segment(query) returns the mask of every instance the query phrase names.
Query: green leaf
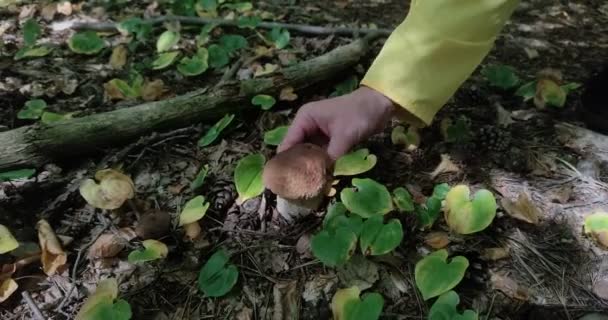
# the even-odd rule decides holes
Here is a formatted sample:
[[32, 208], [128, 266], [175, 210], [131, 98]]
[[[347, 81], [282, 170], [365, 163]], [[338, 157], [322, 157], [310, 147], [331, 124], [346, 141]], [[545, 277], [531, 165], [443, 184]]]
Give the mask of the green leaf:
[[341, 265], [348, 261], [353, 254], [357, 243], [357, 235], [348, 227], [343, 226], [333, 230], [322, 230], [311, 238], [311, 248], [314, 256], [320, 260], [324, 264], [328, 266], [333, 267]]
[[172, 52], [168, 52], [160, 54], [157, 57], [152, 63], [152, 67], [154, 70], [158, 70], [163, 69], [171, 65], [180, 53], [179, 51], [176, 51]]
[[239, 50], [247, 47], [248, 45], [246, 38], [240, 35], [223, 35], [219, 40], [219, 42], [223, 48], [227, 51], [228, 54], [231, 54]]
[[159, 241], [150, 239], [142, 242], [144, 249], [132, 251], [128, 256], [128, 261], [131, 263], [139, 263], [156, 260], [164, 258], [168, 255], [168, 250], [167, 246], [163, 243]]
[[141, 92], [142, 91], [138, 90], [130, 85], [125, 81], [121, 79], [116, 79], [116, 78], [109, 81], [108, 84], [117, 88], [126, 98], [130, 98], [134, 99], [140, 96]]
[[463, 143], [471, 140], [472, 136], [471, 137], [471, 132], [470, 123], [466, 117], [461, 116], [452, 124], [446, 129], [447, 139], [446, 137], [446, 142], [450, 142]]
[[510, 66], [502, 65], [492, 65], [484, 68], [481, 72], [491, 84], [496, 87], [500, 88], [504, 90], [508, 90], [517, 86], [520, 82], [520, 80], [516, 73], [514, 68]]
[[341, 191], [341, 200], [350, 211], [364, 218], [369, 218], [375, 215], [383, 215], [391, 211], [393, 208], [391, 195], [385, 186], [369, 178], [363, 179], [353, 178], [352, 185], [356, 188], [346, 188]]
[[215, 23], [209, 23], [211, 24], [207, 24], [201, 28], [201, 30], [199, 34], [196, 38], [197, 46], [201, 47], [209, 42], [211, 35], [211, 31], [218, 25]]
[[403, 238], [403, 229], [399, 220], [395, 219], [390, 220], [387, 224], [383, 224], [383, 216], [375, 216], [366, 220], [363, 225], [360, 237], [360, 247], [363, 254], [368, 255], [383, 255], [388, 253], [395, 249], [401, 242]]
[[239, 195], [237, 202], [242, 203], [247, 200], [258, 196], [264, 191], [264, 187], [262, 179], [262, 174], [266, 158], [261, 154], [252, 154], [247, 156], [246, 156], [239, 161], [234, 172], [234, 178], [237, 191]]
[[193, 191], [199, 188], [203, 185], [205, 179], [209, 171], [209, 166], [210, 165], [206, 164], [201, 169], [193, 181], [190, 186], [190, 189]]
[[331, 225], [332, 220], [340, 216], [346, 216], [346, 215], [348, 211], [344, 204], [340, 202], [334, 202], [328, 209], [323, 221], [323, 228], [330, 229], [336, 229], [332, 227], [328, 227]]
[[223, 6], [226, 8], [232, 9], [237, 11], [241, 13], [245, 12], [250, 11], [253, 9], [253, 6], [251, 2], [240, 2], [236, 3], [225, 3]]
[[394, 145], [404, 145], [408, 150], [412, 150], [416, 148], [420, 145], [421, 139], [419, 134], [416, 128], [411, 125], [406, 132], [405, 127], [401, 126], [397, 126], [392, 130], [391, 135], [391, 140]]
[[199, 139], [198, 144], [199, 147], [205, 147], [211, 144], [218, 138], [221, 133], [233, 120], [235, 116], [234, 114], [227, 114], [215, 124], [208, 130], [204, 136]]
[[442, 205], [442, 200], [436, 197], [432, 196], [427, 199], [425, 206], [416, 206], [416, 212], [420, 221], [422, 228], [430, 228], [439, 216], [441, 211]]
[[352, 152], [348, 154], [344, 155], [337, 160], [334, 167], [334, 176], [348, 176], [357, 175], [366, 172], [370, 170], [376, 165], [377, 161], [377, 157], [369, 152], [369, 149], [363, 148]]
[[347, 78], [347, 79], [335, 86], [335, 91], [329, 96], [332, 97], [341, 96], [350, 93], [356, 89], [358, 88], [359, 82], [358, 78], [356, 75], [352, 75]]
[[43, 57], [47, 55], [53, 51], [53, 49], [49, 47], [45, 46], [40, 46], [38, 47], [25, 47], [21, 49], [15, 54], [14, 58], [16, 61], [21, 60], [27, 58], [34, 58]]
[[156, 47], [158, 53], [161, 53], [169, 50], [175, 46], [179, 41], [181, 37], [180, 33], [174, 31], [166, 30], [161, 34], [157, 40]]
[[46, 124], [50, 124], [56, 122], [72, 118], [72, 114], [62, 114], [51, 112], [43, 112], [43, 113], [40, 118], [42, 123]]
[[290, 41], [290, 34], [288, 30], [276, 27], [271, 30], [270, 35], [270, 39], [274, 44], [277, 49], [283, 49], [288, 46], [288, 45]]
[[97, 53], [101, 51], [105, 46], [104, 40], [99, 37], [96, 32], [92, 31], [86, 31], [82, 32], [79, 32], [73, 35], [68, 41], [68, 45], [70, 49], [74, 52], [79, 54], [92, 55]]
[[596, 242], [604, 248], [608, 248], [608, 214], [600, 211], [589, 215], [585, 218], [584, 226], [584, 230], [585, 234], [590, 234]]
[[270, 145], [276, 146], [280, 145], [286, 134], [288, 132], [289, 126], [280, 126], [278, 127], [273, 129], [266, 132], [263, 139], [265, 144]]
[[416, 285], [422, 294], [424, 301], [440, 295], [452, 289], [461, 282], [469, 265], [468, 261], [465, 257], [459, 256], [452, 258], [450, 262], [447, 261], [448, 255], [447, 250], [443, 249], [428, 255], [418, 262], [415, 267], [415, 279]]
[[331, 308], [334, 320], [376, 320], [380, 317], [384, 303], [382, 296], [377, 293], [369, 293], [364, 295], [361, 300], [359, 297], [360, 293], [360, 289], [356, 286], [339, 290], [335, 293], [331, 303]]
[[397, 188], [393, 191], [393, 199], [395, 204], [400, 211], [407, 212], [413, 212], [415, 208], [414, 207], [414, 203], [411, 195], [405, 188], [401, 187]]
[[178, 71], [185, 76], [195, 76], [199, 75], [203, 73], [208, 69], [208, 65], [207, 60], [199, 55], [194, 55], [196, 56], [182, 58], [177, 66]]
[[260, 24], [262, 20], [260, 17], [254, 16], [242, 16], [244, 17], [240, 17], [237, 21], [237, 26], [240, 28], [245, 28], [254, 29]]
[[529, 101], [527, 100], [533, 99], [536, 93], [537, 81], [531, 81], [521, 86], [515, 93], [515, 95], [522, 97], [525, 101]]
[[35, 19], [29, 18], [23, 25], [23, 35], [24, 43], [26, 47], [29, 47], [35, 44], [38, 37], [41, 33], [41, 29], [37, 22], [36, 23]]
[[190, 16], [194, 16], [196, 13], [195, 4], [196, 6], [196, 0], [175, 0], [177, 1], [173, 1], [172, 9], [172, 13], [176, 15]]
[[17, 115], [17, 119], [38, 119], [43, 114], [44, 110], [47, 106], [46, 102], [41, 99], [33, 99], [35, 100], [30, 100], [26, 102], [24, 107]]
[[478, 320], [478, 314], [471, 310], [465, 310], [462, 314], [458, 312], [457, 307], [460, 302], [459, 296], [456, 292], [452, 291], [448, 291], [440, 296], [434, 303], [429, 312], [429, 320]]
[[497, 206], [496, 201], [492, 193], [486, 189], [482, 189], [476, 192], [472, 201], [470, 198], [470, 191], [467, 185], [458, 185], [451, 189], [446, 196], [445, 213], [446, 222], [450, 229], [460, 234], [469, 234], [481, 231], [488, 227], [492, 222], [496, 214]]
[[362, 230], [363, 226], [363, 219], [356, 215], [347, 215], [347, 210], [345, 206], [340, 202], [336, 202], [329, 208], [323, 222], [323, 228], [327, 231], [334, 232], [339, 228], [344, 227], [348, 229], [353, 232], [357, 236], [359, 236]]
[[228, 253], [223, 249], [221, 249], [212, 255], [200, 271], [198, 279], [198, 287], [207, 297], [221, 297], [228, 293], [234, 286], [238, 279], [238, 270], [236, 266], [232, 264], [229, 264], [229, 258]]
[[205, 196], [199, 195], [186, 203], [180, 214], [179, 221], [179, 226], [182, 226], [193, 223], [198, 221], [204, 217], [211, 203], [205, 201]]
[[258, 106], [263, 110], [268, 110], [272, 108], [276, 103], [276, 99], [273, 97], [269, 95], [265, 95], [261, 94], [262, 95], [257, 95], [252, 98], [251, 103], [256, 106]]
[[218, 4], [217, 0], [198, 0], [198, 5], [205, 11], [213, 13], [217, 12]]
[[1, 172], [0, 173], [0, 181], [9, 181], [21, 179], [27, 179], [31, 177], [35, 174], [36, 170], [34, 169], [21, 169], [17, 170]]
[[209, 46], [208, 51], [209, 55], [208, 59], [209, 65], [213, 68], [217, 69], [221, 68], [225, 66], [229, 63], [229, 59], [228, 52], [225, 48], [216, 44], [212, 44], [214, 45]]
[[140, 42], [143, 42], [149, 39], [151, 34], [153, 30], [152, 27], [152, 23], [146, 22], [139, 18], [130, 18], [121, 22], [118, 26], [118, 30], [122, 33], [127, 35], [131, 34], [135, 34], [135, 39]]
[[10, 231], [7, 227], [1, 224], [0, 225], [0, 254], [4, 254], [8, 252], [12, 251], [19, 247], [19, 244]]
[[131, 307], [128, 302], [122, 299], [118, 299], [116, 302], [112, 303], [112, 301], [108, 299], [99, 303], [92, 308], [84, 319], [89, 320], [105, 320], [109, 319], [118, 320], [127, 320], [131, 319], [132, 315]]
[[576, 83], [572, 82], [574, 83], [569, 83], [561, 86], [561, 89], [567, 94], [568, 94], [573, 91], [576, 90], [582, 86], [580, 83]]
[[346, 304], [344, 313], [345, 315], [345, 319], [354, 320], [374, 320], [379, 319], [384, 305], [384, 301], [381, 295], [377, 293], [370, 293], [363, 295], [363, 296], [361, 301], [351, 301]]
[[445, 200], [445, 199], [447, 195], [450, 190], [450, 186], [446, 183], [442, 183], [435, 186], [433, 192], [432, 196], [440, 200]]

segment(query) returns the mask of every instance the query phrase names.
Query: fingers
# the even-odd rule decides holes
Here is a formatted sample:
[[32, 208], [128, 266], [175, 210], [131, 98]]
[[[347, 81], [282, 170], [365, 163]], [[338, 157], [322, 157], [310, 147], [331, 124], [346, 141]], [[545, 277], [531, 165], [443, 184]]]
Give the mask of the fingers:
[[351, 148], [357, 143], [357, 139], [352, 135], [342, 133], [338, 133], [340, 134], [333, 135], [330, 140], [327, 150], [328, 155], [334, 160], [336, 160], [346, 153], [350, 151]]
[[281, 152], [290, 148], [294, 145], [305, 141], [309, 137], [319, 130], [318, 129], [316, 123], [307, 113], [305, 109], [301, 109], [297, 114], [294, 120], [290, 126], [283, 140], [277, 149], [277, 152]]

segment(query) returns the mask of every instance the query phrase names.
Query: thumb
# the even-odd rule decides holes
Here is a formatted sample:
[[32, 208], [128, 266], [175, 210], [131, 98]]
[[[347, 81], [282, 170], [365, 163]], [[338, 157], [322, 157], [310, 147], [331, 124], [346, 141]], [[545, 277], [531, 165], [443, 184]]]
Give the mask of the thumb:
[[286, 150], [290, 148], [294, 145], [305, 141], [307, 137], [311, 135], [316, 129], [316, 125], [312, 119], [304, 114], [298, 114], [291, 125], [290, 125], [286, 134], [282, 141], [278, 147], [276, 152], [281, 152]]
[[328, 155], [335, 161], [336, 160], [345, 154], [356, 144], [355, 139], [351, 136], [341, 133], [331, 137], [327, 150]]

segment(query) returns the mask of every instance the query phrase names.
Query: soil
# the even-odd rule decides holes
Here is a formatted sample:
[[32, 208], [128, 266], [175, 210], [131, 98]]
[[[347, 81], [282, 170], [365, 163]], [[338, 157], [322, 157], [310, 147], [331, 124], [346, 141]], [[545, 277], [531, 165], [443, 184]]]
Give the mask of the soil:
[[[327, 268], [313, 258], [302, 244], [320, 225], [325, 211], [288, 225], [274, 211], [274, 195], [267, 193], [238, 205], [232, 176], [235, 164], [243, 156], [259, 151], [269, 159], [276, 151], [262, 142], [263, 132], [290, 121], [300, 105], [329, 96], [339, 82], [355, 74], [360, 79], [375, 56], [371, 54], [349, 73], [299, 93], [296, 102], [281, 102], [270, 112], [253, 111], [238, 116], [216, 144], [200, 149], [195, 143], [210, 125], [203, 124], [175, 132], [161, 133], [113, 150], [103, 150], [105, 156], [74, 159], [68, 163], [48, 165], [36, 181], [0, 185], [0, 223], [9, 227], [19, 240], [36, 242], [35, 222], [40, 218], [48, 219], [57, 234], [73, 238], [67, 246], [69, 271], [47, 278], [36, 265], [18, 272], [20, 290], [28, 291], [45, 316], [54, 319], [73, 319], [88, 293], [101, 278], [116, 277], [120, 284], [120, 296], [131, 304], [134, 319], [291, 319], [283, 310], [295, 307], [300, 319], [331, 319], [330, 301], [336, 289], [345, 287], [342, 270]], [[436, 183], [466, 183], [475, 188], [489, 188], [499, 197], [515, 200], [520, 193], [527, 193], [543, 215], [536, 226], [511, 217], [503, 208], [490, 228], [471, 236], [450, 235], [449, 255], [464, 255], [471, 263], [464, 280], [455, 289], [461, 296], [462, 307], [476, 309], [484, 319], [577, 319], [588, 313], [608, 310], [608, 302], [593, 294], [593, 284], [608, 277], [608, 255], [582, 234], [582, 221], [588, 212], [608, 209], [606, 163], [597, 164], [559, 140], [554, 124], [564, 122], [585, 126], [581, 113], [581, 88], [570, 93], [564, 109], [536, 110], [532, 102], [491, 86], [479, 71], [491, 64], [512, 65], [526, 82], [533, 79], [538, 71], [547, 68], [560, 70], [566, 82], [584, 83], [608, 62], [608, 7], [604, 1], [542, 1], [522, 2], [486, 60], [442, 110], [431, 127], [420, 129], [421, 145], [413, 152], [391, 144], [391, 127], [361, 144], [377, 156], [379, 165], [363, 175], [384, 183], [390, 191], [399, 186], [428, 196]], [[104, 83], [125, 73], [107, 68], [111, 49], [95, 58], [84, 58], [65, 51], [43, 59], [14, 62], [11, 55], [21, 46], [18, 32], [8, 29], [0, 49], [0, 130], [8, 130], [32, 123], [15, 115], [39, 90], [53, 112], [78, 112], [78, 116], [136, 105], [142, 101], [116, 102], [104, 98]], [[185, 201], [200, 193], [210, 201], [211, 207], [202, 222], [203, 236], [194, 242], [184, 241], [176, 228], [161, 240], [169, 246], [169, 256], [161, 261], [135, 266], [126, 262], [127, 253], [140, 245], [135, 240], [117, 257], [92, 262], [81, 252], [104, 231], [133, 226], [136, 218], [132, 207], [109, 214], [89, 207], [76, 191], [81, 181], [105, 167], [120, 167], [132, 177], [136, 187], [135, 207], [166, 211], [176, 220]], [[420, 231], [413, 215], [395, 215], [405, 227], [405, 239], [393, 255], [370, 258], [377, 266], [380, 274], [370, 290], [381, 293], [386, 301], [381, 319], [425, 319], [429, 307], [414, 286], [414, 264], [431, 249], [424, 241], [428, 231]], [[286, 22], [325, 25], [395, 27], [405, 16], [410, 2], [389, 0], [343, 1], [276, 1], [253, 2]], [[198, 270], [219, 246], [228, 249], [241, 273], [236, 287], [224, 298], [207, 298], [197, 291]], [[352, 40], [345, 37], [320, 37], [292, 34], [292, 44], [299, 59], [311, 58]], [[190, 80], [175, 72], [152, 72], [144, 76], [163, 79], [170, 94], [181, 94], [217, 83], [222, 73]], [[474, 140], [460, 143], [446, 143], [441, 132], [442, 119], [455, 120], [466, 116]], [[0, 306], [1, 319], [32, 319], [20, 294], [15, 294]], [[509, 141], [501, 149], [485, 141], [480, 128], [496, 130]], [[530, 114], [504, 128], [497, 123], [497, 104], [513, 115]], [[461, 170], [429, 176], [446, 153]], [[200, 190], [192, 191], [187, 187], [205, 163], [211, 172]], [[135, 2], [125, 11], [109, 8], [106, 14], [112, 18], [144, 10], [149, 3]], [[485, 248], [508, 248], [509, 256], [496, 261], [483, 258]], [[45, 40], [58, 44], [67, 38], [67, 32], [54, 32]], [[136, 61], [150, 60], [152, 46], [132, 58]], [[441, 220], [430, 231], [449, 231]], [[14, 21], [18, 12], [0, 12], [9, 21]], [[78, 84], [73, 93], [68, 88], [71, 80]], [[337, 188], [349, 185], [349, 179], [343, 179]], [[194, 43], [188, 41], [185, 50], [192, 50]], [[570, 170], [562, 161], [572, 164], [577, 170]], [[9, 257], [1, 256], [0, 263], [8, 263]]]

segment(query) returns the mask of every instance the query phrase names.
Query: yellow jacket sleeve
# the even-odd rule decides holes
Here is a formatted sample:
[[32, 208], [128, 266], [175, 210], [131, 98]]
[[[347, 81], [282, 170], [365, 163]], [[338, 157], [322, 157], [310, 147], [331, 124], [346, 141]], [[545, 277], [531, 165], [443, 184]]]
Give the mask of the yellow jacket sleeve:
[[409, 122], [430, 125], [435, 115], [474, 71], [491, 49], [498, 34], [517, 6], [519, 0], [412, 0], [410, 10], [404, 21], [390, 36], [361, 83], [382, 93], [402, 107], [399, 113], [401, 119]]

